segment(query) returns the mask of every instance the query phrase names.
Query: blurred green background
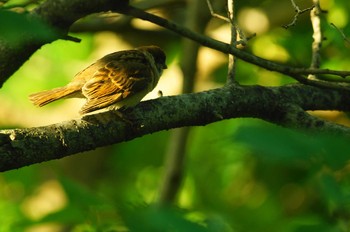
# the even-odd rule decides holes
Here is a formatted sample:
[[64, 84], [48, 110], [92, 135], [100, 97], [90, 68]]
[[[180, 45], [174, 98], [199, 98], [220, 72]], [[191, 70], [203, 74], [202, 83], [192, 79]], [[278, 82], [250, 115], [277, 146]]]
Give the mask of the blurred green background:
[[[191, 128], [186, 149], [183, 181], [174, 203], [168, 207], [156, 205], [165, 170], [164, 161], [169, 146], [172, 131], [160, 132], [130, 141], [61, 159], [6, 172], [0, 175], [0, 231], [56, 232], [67, 231], [79, 232], [84, 231], [251, 231], [255, 232], [292, 231], [301, 232], [318, 231], [350, 231], [350, 167], [348, 163], [350, 148], [348, 140], [331, 136], [292, 131], [255, 119], [232, 119], [201, 127]], [[83, 40], [79, 43], [60, 40], [44, 46], [39, 50], [5, 83], [0, 92], [0, 128], [17, 128], [46, 125], [79, 117], [77, 112], [83, 103], [80, 99], [60, 101], [41, 108], [34, 107], [26, 97], [31, 93], [64, 85], [80, 70], [109, 52], [155, 43], [165, 49], [168, 57], [168, 67], [156, 89], [146, 98], [155, 98], [159, 89], [166, 95], [180, 94], [183, 80], [179, 62], [185, 54], [181, 54], [182, 38], [151, 24], [110, 13], [89, 16], [72, 26], [73, 35]], [[244, 49], [262, 57], [286, 64], [309, 67], [311, 56], [312, 31], [308, 12], [299, 17], [296, 25], [286, 30], [281, 27], [293, 20], [294, 10], [289, 0], [278, 1], [264, 0], [237, 1], [237, 18], [242, 30], [248, 35], [257, 34]], [[322, 67], [345, 70], [350, 66], [350, 45], [330, 23], [334, 24], [346, 35], [350, 34], [349, 18], [350, 6], [347, 0], [322, 0], [321, 7], [328, 12], [322, 16], [325, 40], [322, 49]], [[225, 82], [227, 69], [227, 59], [225, 55], [207, 48], [200, 48], [199, 52], [195, 92], [222, 86]], [[294, 82], [290, 78], [238, 61], [237, 78], [241, 84], [257, 84], [267, 86], [277, 86]], [[192, 1], [156, 1], [145, 0], [131, 2], [181, 24], [186, 20], [185, 13]], [[228, 25], [218, 19], [209, 17], [208, 23], [203, 21], [206, 34], [228, 42], [230, 33]], [[341, 124], [350, 125], [347, 115], [341, 112], [318, 111], [310, 113]], [[0, 4], [1, 8], [17, 12], [35, 7], [35, 1], [10, 1]], [[16, 37], [16, 21], [11, 23], [1, 20], [0, 37], [11, 29]], [[309, 7], [313, 2], [298, 0], [300, 8]], [[216, 12], [225, 15], [223, 5], [217, 4]], [[202, 12], [209, 14], [208, 8], [203, 7]], [[0, 18], [11, 17], [0, 12]], [[29, 25], [34, 31], [37, 25]]]

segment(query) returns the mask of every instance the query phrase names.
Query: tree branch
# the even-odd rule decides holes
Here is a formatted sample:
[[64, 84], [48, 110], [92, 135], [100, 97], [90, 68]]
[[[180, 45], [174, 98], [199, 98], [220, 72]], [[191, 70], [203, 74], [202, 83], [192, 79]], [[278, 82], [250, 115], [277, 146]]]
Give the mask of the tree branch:
[[[235, 4], [234, 0], [227, 0], [227, 11], [228, 17], [230, 21], [231, 27], [231, 35], [230, 46], [233, 47], [237, 48], [237, 28], [236, 23], [235, 8]], [[233, 55], [229, 54], [228, 59], [228, 68], [227, 83], [234, 83], [235, 81], [236, 70], [237, 58]]]
[[[123, 0], [91, 0], [88, 5], [82, 0], [64, 0], [60, 1], [48, 0], [32, 11], [31, 16], [38, 18], [46, 22], [60, 32], [56, 39], [65, 38], [70, 25], [80, 18], [93, 13], [111, 10], [133, 16], [154, 23], [195, 41], [204, 46], [209, 47], [227, 54], [231, 54], [240, 59], [271, 71], [275, 71], [293, 78], [301, 83], [326, 88], [343, 89], [350, 90], [350, 85], [346, 83], [334, 83], [326, 81], [308, 79], [306, 75], [313, 74], [322, 74], [339, 75], [342, 77], [350, 76], [350, 71], [342, 71], [322, 69], [313, 70], [315, 69], [296, 68], [273, 62], [240, 50], [228, 44], [194, 32], [167, 20], [127, 5], [129, 1]], [[16, 47], [12, 46], [7, 42], [0, 39], [0, 86], [38, 49], [43, 45], [53, 41], [43, 41], [39, 42], [31, 39], [31, 35], [25, 35], [21, 45]]]
[[350, 138], [349, 128], [321, 119], [311, 115], [303, 110], [302, 108], [296, 105], [288, 104], [281, 107], [281, 112], [285, 112], [279, 123], [276, 121], [275, 123], [282, 125], [288, 127], [293, 127], [297, 129], [304, 130], [306, 128], [311, 131], [315, 131], [323, 133], [327, 133], [335, 135], [338, 134], [345, 135]]
[[294, 0], [291, 0], [292, 5], [295, 10], [296, 14], [295, 14], [293, 19], [291, 23], [288, 24], [283, 26], [286, 30], [287, 29], [292, 26], [296, 25], [296, 23], [298, 19], [299, 16], [304, 13], [308, 11], [310, 11], [315, 7], [313, 6], [309, 7], [305, 9], [301, 10], [295, 2]]
[[83, 0], [63, 0], [59, 1], [55, 0], [47, 0], [36, 8], [29, 14], [28, 18], [36, 18], [45, 22], [58, 32], [56, 38], [52, 38], [52, 40], [40, 41], [34, 39], [32, 34], [22, 35], [23, 39], [19, 45], [13, 46], [7, 41], [0, 38], [0, 88], [6, 80], [38, 49], [45, 44], [50, 43], [57, 39], [65, 39], [67, 35], [70, 26], [77, 20], [90, 14], [111, 10], [117, 11], [122, 9], [128, 4], [128, 0], [91, 0], [88, 4]]
[[129, 5], [122, 13], [151, 22], [160, 26], [168, 29], [190, 39], [194, 40], [202, 45], [222, 52], [226, 54], [231, 54], [240, 59], [268, 70], [277, 72], [291, 77], [301, 83], [324, 88], [328, 88], [350, 90], [350, 86], [348, 83], [340, 82], [328, 82], [330, 81], [308, 79], [306, 75], [313, 74], [326, 74], [343, 76], [350, 76], [350, 71], [342, 71], [322, 69], [317, 69], [297, 68], [277, 63], [254, 55], [234, 47], [229, 44], [225, 43], [203, 35], [194, 32], [186, 28], [165, 19], [130, 6]]
[[[159, 131], [186, 126], [204, 125], [225, 119], [244, 117], [255, 117], [282, 125], [287, 125], [293, 128], [299, 128], [300, 117], [294, 117], [294, 121], [290, 120], [291, 117], [286, 117], [287, 106], [292, 105], [304, 110], [326, 109], [335, 110], [350, 110], [350, 93], [333, 90], [323, 90], [309, 86], [301, 85], [293, 85], [281, 87], [241, 86], [232, 85], [208, 91], [161, 98], [140, 103], [139, 105], [124, 112], [125, 117], [132, 121], [132, 126], [121, 119], [115, 111], [109, 111], [104, 113], [85, 116], [81, 119], [64, 122], [42, 127], [7, 130], [0, 130], [0, 171], [4, 171], [22, 167], [27, 165], [60, 158], [81, 152], [129, 140]], [[335, 127], [333, 123], [314, 123], [311, 128], [317, 131], [326, 131]], [[350, 129], [337, 124], [338, 132], [344, 135], [350, 135]]]
[[[323, 38], [323, 37], [321, 29], [321, 20], [320, 16], [321, 12], [320, 6], [318, 0], [314, 0], [314, 5], [315, 7], [311, 10], [310, 15], [310, 19], [312, 24], [313, 32], [312, 54], [312, 58], [310, 68], [313, 69], [318, 69], [320, 66], [321, 61], [319, 60], [321, 59], [320, 52], [322, 46]], [[313, 78], [315, 78], [315, 74], [312, 74]]]

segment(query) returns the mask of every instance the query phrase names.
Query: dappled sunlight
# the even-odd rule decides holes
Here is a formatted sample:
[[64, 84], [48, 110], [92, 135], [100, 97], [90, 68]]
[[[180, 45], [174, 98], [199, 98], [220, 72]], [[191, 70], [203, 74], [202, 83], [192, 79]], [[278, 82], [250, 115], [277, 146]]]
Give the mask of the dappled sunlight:
[[144, 20], [138, 19], [133, 19], [131, 22], [132, 25], [139, 29], [144, 30], [162, 30], [163, 28], [159, 26]]
[[[231, 26], [227, 23], [224, 24], [216, 28], [210, 28], [209, 26], [207, 33], [209, 35], [213, 38], [226, 43], [230, 43], [231, 38], [230, 36]], [[212, 50], [212, 49], [204, 47], [202, 48], [204, 49], [208, 49]], [[218, 51], [213, 51], [216, 52]]]
[[243, 30], [250, 34], [254, 34], [255, 33], [259, 35], [264, 33], [268, 31], [270, 29], [270, 25], [269, 20], [265, 12], [258, 8], [244, 8], [239, 11], [238, 16], [239, 25], [241, 26]]
[[64, 230], [64, 226], [61, 225], [57, 223], [41, 223], [40, 225], [36, 225], [26, 228], [25, 232], [62, 232]]
[[140, 194], [142, 199], [146, 202], [150, 204], [156, 200], [156, 196], [159, 184], [159, 180], [156, 178], [160, 176], [161, 170], [159, 169], [154, 168], [150, 167], [146, 167], [138, 172], [137, 179], [135, 183], [136, 188], [137, 190]]
[[63, 189], [59, 182], [53, 180], [45, 182], [39, 186], [33, 195], [29, 196], [23, 201], [22, 205], [22, 209], [25, 215], [34, 220], [40, 219], [48, 215], [48, 214], [56, 212], [64, 208], [68, 203]]
[[338, 7], [334, 7], [331, 12], [327, 15], [327, 20], [335, 25], [339, 28], [343, 28], [344, 27], [348, 24], [349, 20], [349, 16], [347, 11], [346, 10], [346, 9]]
[[347, 113], [342, 112], [338, 111], [330, 111], [320, 110], [317, 110], [313, 111], [309, 111], [310, 114], [321, 118], [323, 119], [332, 121], [342, 125], [349, 126], [350, 126], [350, 120], [347, 114]]
[[195, 87], [196, 92], [197, 91], [201, 91], [210, 89], [222, 86], [222, 83], [219, 83], [215, 81], [213, 74], [219, 67], [223, 65], [226, 66], [227, 64], [227, 55], [224, 54], [214, 50], [205, 47], [201, 47], [199, 51], [197, 65], [198, 65], [197, 80]]
[[192, 177], [191, 176], [187, 176], [183, 181], [182, 187], [183, 186], [182, 190], [179, 192], [178, 201], [179, 206], [183, 207], [184, 208], [193, 208], [195, 203], [196, 190], [195, 183]]
[[263, 36], [259, 36], [254, 42], [252, 48], [253, 52], [258, 56], [262, 57], [266, 59], [282, 62], [285, 62], [289, 60], [289, 55], [287, 50], [277, 42], [274, 36], [270, 36], [267, 35]]
[[263, 69], [259, 69], [257, 72], [259, 73], [259, 77], [257, 80], [257, 84], [264, 86], [280, 86], [280, 85], [289, 81], [292, 83], [293, 82], [294, 82], [293, 80], [281, 77], [282, 76], [276, 73], [273, 73], [267, 70]]
[[181, 93], [182, 89], [182, 81], [183, 83], [182, 73], [179, 67], [174, 63], [175, 64], [169, 63], [168, 64], [168, 69], [164, 70], [162, 76], [159, 81], [158, 84], [153, 91], [152, 91], [145, 96], [143, 100], [145, 100], [154, 99], [159, 97], [159, 92], [160, 90], [163, 96], [168, 96], [177, 95]]

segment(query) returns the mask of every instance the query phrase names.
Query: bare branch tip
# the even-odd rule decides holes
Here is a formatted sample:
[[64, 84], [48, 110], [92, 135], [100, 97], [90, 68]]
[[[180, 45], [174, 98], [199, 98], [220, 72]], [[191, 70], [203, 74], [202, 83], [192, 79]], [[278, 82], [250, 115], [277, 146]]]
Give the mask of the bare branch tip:
[[330, 23], [331, 26], [335, 28], [342, 37], [344, 41], [348, 43], [349, 45], [350, 43], [350, 39], [348, 38], [347, 38], [346, 34], [333, 23]]
[[315, 9], [316, 5], [312, 5], [311, 7], [306, 8], [302, 10], [300, 10], [300, 9], [294, 1], [295, 0], [291, 0], [291, 2], [296, 13], [293, 18], [292, 22], [288, 24], [284, 25], [281, 26], [285, 29], [287, 29], [295, 25], [296, 25], [296, 23], [300, 15], [306, 12], [311, 11], [314, 7]]
[[81, 41], [81, 39], [79, 38], [68, 35], [67, 35], [62, 38], [65, 40], [72, 41], [73, 42], [80, 43]]
[[215, 12], [211, 3], [210, 0], [207, 0], [207, 4], [210, 12], [213, 17], [220, 19], [224, 21], [232, 24], [232, 21], [228, 18], [219, 14], [215, 13]]

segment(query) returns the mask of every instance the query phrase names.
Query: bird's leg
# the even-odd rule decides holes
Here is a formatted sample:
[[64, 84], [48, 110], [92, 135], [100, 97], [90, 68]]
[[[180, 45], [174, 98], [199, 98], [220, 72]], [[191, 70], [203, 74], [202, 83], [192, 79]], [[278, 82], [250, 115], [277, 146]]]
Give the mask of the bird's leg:
[[159, 99], [161, 97], [163, 97], [163, 93], [162, 90], [158, 90], [158, 95]]
[[124, 113], [122, 112], [125, 112], [127, 109], [127, 107], [123, 106], [121, 108], [117, 109], [113, 109], [113, 112], [123, 121], [128, 124], [132, 126], [134, 126], [134, 123], [126, 117]]

